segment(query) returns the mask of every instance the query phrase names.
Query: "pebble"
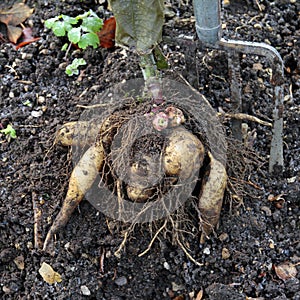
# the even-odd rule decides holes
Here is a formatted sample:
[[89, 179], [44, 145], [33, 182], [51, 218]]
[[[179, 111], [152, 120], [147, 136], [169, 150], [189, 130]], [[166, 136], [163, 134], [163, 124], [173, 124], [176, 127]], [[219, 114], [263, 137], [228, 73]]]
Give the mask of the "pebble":
[[57, 45], [55, 42], [51, 42], [49, 46], [49, 49], [53, 50], [57, 49], [58, 46]]
[[175, 292], [182, 290], [184, 290], [185, 287], [181, 284], [178, 284], [174, 282], [171, 283], [172, 287], [172, 290]]
[[210, 254], [210, 250], [207, 246], [205, 249], [204, 247], [203, 253], [209, 255]]
[[168, 262], [164, 262], [163, 265], [166, 270], [170, 270], [170, 264], [169, 266]]
[[32, 53], [22, 53], [21, 56], [22, 59], [24, 60], [28, 59], [32, 59], [33, 55]]
[[119, 286], [123, 286], [127, 284], [127, 278], [124, 276], [120, 276], [122, 277], [118, 277], [115, 281], [115, 284]]
[[38, 96], [37, 100], [39, 104], [43, 104], [45, 101], [45, 97], [43, 96]]
[[257, 23], [255, 25], [254, 23], [254, 28], [258, 29], [262, 29], [262, 28], [261, 24]]
[[2, 289], [3, 291], [3, 292], [7, 294], [11, 292], [12, 291], [8, 288], [10, 287], [5, 286], [4, 285]]
[[31, 116], [35, 118], [41, 117], [43, 115], [43, 111], [39, 110], [40, 111], [33, 111], [31, 112]]
[[42, 49], [39, 53], [43, 55], [49, 55], [51, 53], [50, 50], [46, 49]]
[[82, 287], [80, 288], [83, 295], [86, 296], [90, 296], [91, 294], [91, 293], [87, 286], [83, 285], [84, 286], [80, 286]]

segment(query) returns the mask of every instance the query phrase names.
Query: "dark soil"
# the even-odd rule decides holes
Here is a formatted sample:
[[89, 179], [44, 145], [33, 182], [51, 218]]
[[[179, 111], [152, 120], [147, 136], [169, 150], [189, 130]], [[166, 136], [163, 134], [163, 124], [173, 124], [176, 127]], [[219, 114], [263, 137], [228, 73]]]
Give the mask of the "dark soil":
[[[137, 256], [147, 248], [155, 232], [150, 233], [147, 225], [136, 226], [119, 258], [113, 256], [123, 239], [122, 231], [115, 230], [114, 224], [85, 200], [72, 216], [68, 224], [56, 237], [54, 257], [34, 248], [34, 205], [42, 211], [41, 224], [37, 224], [39, 235], [43, 240], [63, 201], [73, 165], [68, 148], [53, 144], [57, 127], [69, 121], [78, 120], [84, 110], [76, 105], [88, 105], [96, 94], [115, 84], [129, 79], [142, 77], [136, 55], [117, 47], [113, 49], [89, 49], [84, 52], [76, 52], [75, 56], [85, 58], [88, 63], [78, 78], [67, 76], [64, 72], [65, 65], [64, 54], [60, 49], [65, 41], [54, 36], [43, 24], [44, 20], [62, 13], [74, 16], [91, 8], [104, 18], [110, 15], [102, 1], [55, 0], [28, 0], [27, 4], [36, 11], [24, 25], [33, 27], [34, 36], [40, 36], [40, 40], [16, 51], [11, 44], [0, 42], [0, 125], [3, 129], [10, 123], [16, 130], [17, 138], [9, 140], [3, 133], [0, 137], [1, 184], [0, 189], [0, 267], [1, 273], [0, 294], [3, 299], [194, 299], [202, 288], [204, 299], [300, 299], [300, 205], [299, 119], [300, 115], [299, 2], [290, 0], [252, 1], [233, 0], [223, 10], [224, 37], [248, 41], [268, 42], [279, 51], [285, 63], [284, 157], [285, 167], [282, 173], [272, 177], [268, 172], [268, 157], [271, 133], [270, 128], [249, 122], [249, 131], [257, 135], [251, 142], [253, 152], [261, 158], [255, 168], [247, 168], [245, 181], [243, 202], [226, 200], [222, 210], [220, 224], [215, 235], [203, 245], [199, 245], [199, 235], [186, 234], [184, 243], [193, 258], [203, 265], [199, 266], [190, 261], [179, 245], [171, 243], [170, 234], [160, 234], [149, 252], [141, 257]], [[231, 108], [227, 53], [202, 48], [197, 40], [192, 15], [192, 5], [183, 1], [170, 1], [161, 45], [169, 60], [172, 77], [181, 75], [207, 98], [215, 109], [227, 111]], [[262, 57], [243, 55], [241, 60], [244, 107], [243, 112], [268, 120], [272, 114], [272, 88], [267, 61]], [[44, 282], [38, 271], [43, 262], [50, 264], [62, 277], [62, 282], [52, 285]], [[285, 262], [295, 264], [299, 273], [286, 281], [277, 276], [273, 267]], [[281, 203], [269, 201], [271, 195], [281, 195], [284, 199]], [[24, 268], [15, 262], [24, 259]], [[2, 1], [0, 6], [6, 6], [10, 1]], [[230, 133], [230, 122], [226, 122], [227, 129]], [[23, 105], [28, 99], [32, 106]]]

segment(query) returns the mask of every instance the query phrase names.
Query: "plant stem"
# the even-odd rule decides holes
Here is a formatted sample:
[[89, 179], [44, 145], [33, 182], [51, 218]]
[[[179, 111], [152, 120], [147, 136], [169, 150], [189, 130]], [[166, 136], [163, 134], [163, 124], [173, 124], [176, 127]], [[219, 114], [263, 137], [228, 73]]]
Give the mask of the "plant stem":
[[158, 69], [153, 55], [152, 52], [148, 54], [144, 54], [140, 55], [140, 65], [143, 75], [145, 82], [145, 86], [148, 91], [152, 94], [153, 100], [153, 104], [159, 105], [159, 104], [163, 103], [163, 99], [161, 85], [160, 79], [161, 75]]

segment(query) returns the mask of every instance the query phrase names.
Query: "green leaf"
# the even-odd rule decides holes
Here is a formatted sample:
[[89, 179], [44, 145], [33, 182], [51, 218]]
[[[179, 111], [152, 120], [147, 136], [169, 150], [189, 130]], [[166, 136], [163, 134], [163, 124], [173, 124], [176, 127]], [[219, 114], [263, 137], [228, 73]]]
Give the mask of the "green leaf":
[[62, 46], [61, 50], [63, 51], [66, 51], [69, 45], [68, 43], [66, 43]]
[[68, 76], [77, 75], [79, 74], [79, 70], [75, 68], [70, 65], [69, 64], [66, 68], [65, 72]]
[[103, 20], [97, 17], [89, 17], [87, 18], [82, 20], [82, 22], [81, 26], [83, 31], [88, 32], [96, 33], [96, 32], [100, 31], [103, 25]]
[[77, 44], [80, 40], [81, 36], [81, 28], [79, 27], [74, 27], [76, 28], [72, 28], [68, 33], [68, 37], [69, 41], [73, 43], [73, 44]]
[[153, 51], [157, 67], [160, 70], [168, 69], [169, 67], [166, 59], [164, 55], [159, 47], [160, 46], [156, 46]]
[[93, 46], [93, 48], [97, 48], [98, 47], [100, 42], [99, 39], [98, 35], [95, 33], [86, 33], [82, 35], [80, 41], [78, 42], [78, 46], [83, 49], [85, 49], [89, 46]]
[[86, 63], [85, 59], [81, 58], [76, 58], [73, 60], [73, 64], [78, 67], [78, 66], [85, 65], [86, 65]]
[[1, 130], [0, 131], [0, 132], [10, 136], [11, 138], [15, 138], [17, 137], [15, 129], [14, 129], [9, 123], [6, 128]]
[[109, 0], [113, 13], [116, 18], [116, 42], [124, 46], [131, 47], [135, 47], [137, 51], [144, 54], [149, 53], [154, 46], [161, 40], [162, 30], [164, 19], [164, 0]]
[[71, 64], [66, 67], [66, 71], [65, 71], [67, 75], [71, 76], [74, 75], [78, 75], [79, 73], [78, 67], [82, 65], [86, 65], [86, 61], [82, 58], [75, 58]]
[[65, 36], [66, 32], [65, 27], [63, 22], [59, 21], [58, 21], [54, 23], [52, 27], [53, 32], [56, 36], [61, 37], [61, 36]]
[[45, 21], [45, 26], [50, 29], [52, 28], [55, 23], [59, 20], [59, 19], [58, 15], [57, 17], [51, 18]]
[[30, 107], [32, 106], [32, 103], [28, 100], [27, 100], [23, 102], [23, 105]]
[[67, 24], [74, 25], [78, 23], [78, 20], [76, 18], [67, 16], [68, 15], [62, 15], [62, 17], [66, 25]]

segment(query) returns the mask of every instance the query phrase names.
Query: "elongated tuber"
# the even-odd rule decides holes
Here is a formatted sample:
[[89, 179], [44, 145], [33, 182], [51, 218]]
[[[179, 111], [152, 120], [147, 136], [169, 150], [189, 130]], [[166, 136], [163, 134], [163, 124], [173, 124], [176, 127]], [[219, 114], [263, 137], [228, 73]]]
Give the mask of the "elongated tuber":
[[58, 215], [54, 221], [46, 237], [44, 244], [43, 249], [46, 250], [51, 242], [53, 235], [67, 223], [71, 215], [75, 209], [82, 200], [84, 196], [87, 191], [92, 185], [100, 169], [102, 168], [104, 160], [104, 153], [103, 148], [101, 143], [97, 143], [90, 147], [84, 154], [78, 163], [75, 167], [71, 175], [68, 189], [67, 194], [62, 207]]
[[208, 167], [203, 178], [202, 187], [199, 196], [199, 209], [201, 214], [202, 222], [202, 234], [200, 240], [201, 243], [204, 243], [206, 237], [212, 232], [214, 228], [218, 223], [220, 215], [224, 194], [225, 189], [227, 181], [227, 174], [224, 165], [214, 158], [210, 152], [208, 152], [210, 162]]

